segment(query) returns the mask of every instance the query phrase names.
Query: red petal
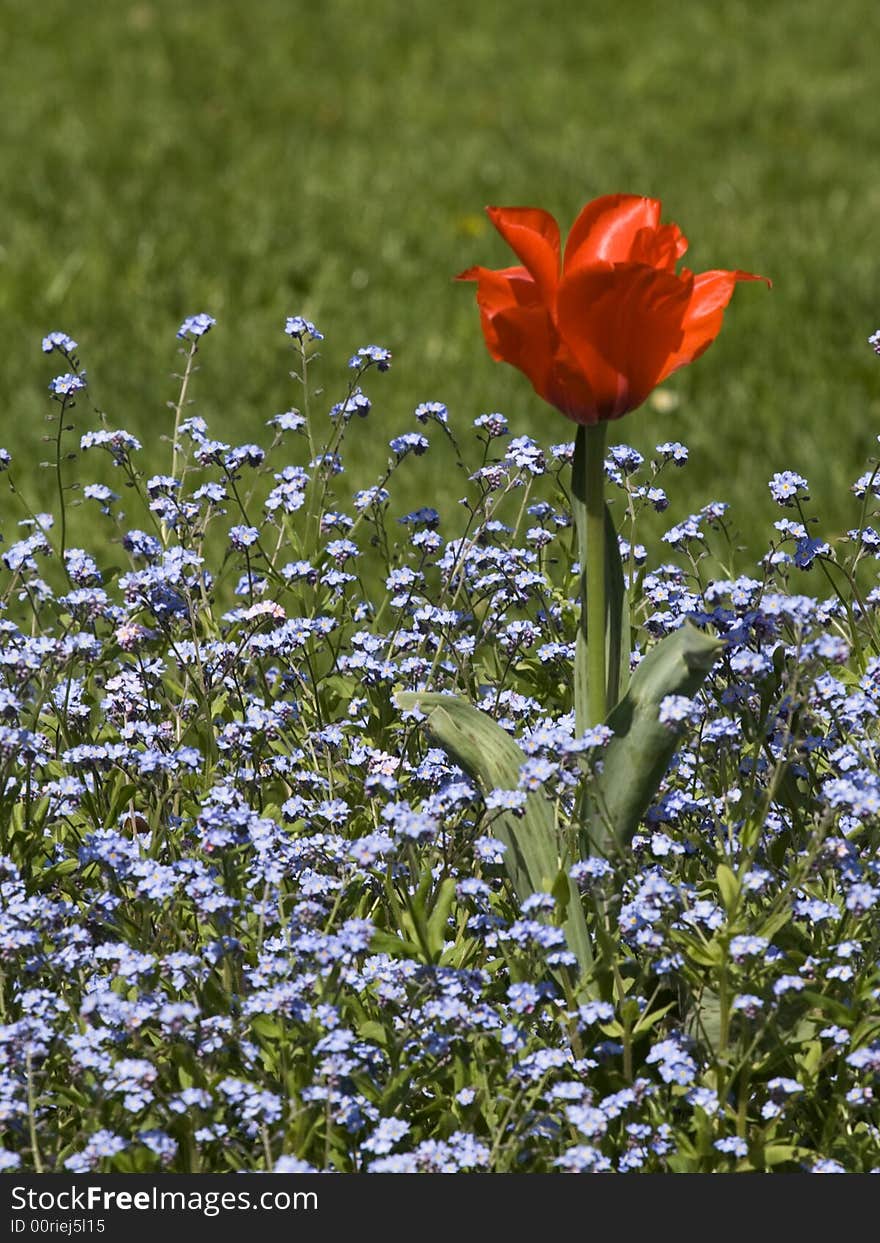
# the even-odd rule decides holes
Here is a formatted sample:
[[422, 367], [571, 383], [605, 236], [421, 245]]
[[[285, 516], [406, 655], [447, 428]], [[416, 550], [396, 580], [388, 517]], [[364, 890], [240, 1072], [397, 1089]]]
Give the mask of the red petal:
[[573, 421], [580, 424], [593, 424], [599, 421], [601, 413], [593, 386], [583, 373], [577, 361], [565, 342], [558, 340], [552, 366], [547, 378], [546, 390], [538, 394]]
[[554, 299], [559, 277], [561, 244], [559, 228], [554, 218], [544, 210], [532, 208], [510, 208], [488, 207], [487, 212], [495, 226], [531, 274], [548, 304]]
[[688, 247], [688, 242], [677, 225], [668, 223], [655, 229], [647, 228], [639, 230], [634, 239], [629, 258], [631, 262], [642, 263], [674, 273], [677, 262], [684, 254]]
[[771, 283], [767, 278], [742, 271], [713, 270], [699, 274], [694, 278], [692, 295], [682, 324], [683, 332], [682, 343], [669, 359], [660, 378], [665, 379], [676, 370], [692, 362], [704, 352], [717, 336], [721, 328], [725, 310], [739, 281], [764, 280], [770, 288]]
[[499, 310], [510, 303], [527, 306], [544, 307], [540, 292], [531, 275], [525, 267], [514, 267], [498, 270], [475, 266], [457, 275], [456, 280], [478, 282], [477, 299], [480, 306], [497, 303]]
[[549, 311], [542, 303], [536, 284], [525, 268], [515, 268], [498, 271], [477, 267], [462, 273], [459, 279], [477, 279], [477, 298], [485, 341], [491, 354], [498, 361], [507, 361], [518, 367], [532, 378], [532, 371], [543, 374], [549, 366], [555, 344], [555, 333]]
[[625, 262], [630, 260], [633, 246], [641, 230], [656, 230], [659, 224], [661, 205], [659, 200], [630, 195], [619, 194], [601, 197], [586, 205], [577, 218], [571, 230], [565, 247], [564, 272], [568, 272], [576, 267], [599, 262]]
[[555, 336], [549, 316], [542, 309], [510, 305], [505, 308], [487, 311], [482, 307], [484, 335], [490, 350], [497, 361], [504, 361], [516, 367], [529, 377], [536, 389], [541, 393], [546, 387], [555, 345]]
[[527, 376], [538, 395], [570, 417], [580, 421], [595, 421], [595, 403], [589, 382], [583, 377], [571, 353], [560, 339], [548, 308], [543, 304], [538, 288], [525, 268], [514, 268], [498, 271], [477, 267], [462, 273], [458, 278], [478, 281], [477, 297], [483, 333], [488, 350], [496, 361], [504, 361], [516, 367]]
[[671, 356], [681, 347], [683, 336], [682, 324], [691, 299], [693, 280], [640, 264], [608, 264], [577, 269], [564, 277], [558, 295], [558, 325], [560, 334], [593, 387], [602, 419], [616, 418], [641, 404], [658, 383]]

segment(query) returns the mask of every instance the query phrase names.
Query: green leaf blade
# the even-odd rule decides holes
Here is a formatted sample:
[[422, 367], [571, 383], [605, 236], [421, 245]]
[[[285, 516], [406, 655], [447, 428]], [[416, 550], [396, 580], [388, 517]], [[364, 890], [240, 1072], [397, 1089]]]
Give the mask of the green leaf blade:
[[663, 779], [679, 740], [677, 734], [659, 721], [661, 701], [669, 695], [693, 696], [700, 689], [724, 643], [687, 623], [654, 646], [638, 666], [626, 694], [609, 716], [608, 723], [614, 734], [605, 751], [602, 772], [598, 778], [584, 828], [594, 849], [605, 855], [625, 850]]
[[[465, 701], [449, 695], [433, 693], [400, 692], [394, 697], [398, 707], [405, 710], [417, 708], [427, 713], [426, 728], [430, 734], [476, 782], [484, 794], [494, 789], [517, 789], [521, 767], [527, 758], [512, 738], [489, 716]], [[513, 887], [520, 901], [537, 892], [554, 892], [562, 865], [559, 837], [551, 806], [540, 794], [532, 793], [527, 796], [524, 815], [504, 811], [492, 821], [492, 831], [505, 847], [504, 863]], [[592, 951], [580, 897], [572, 881], [568, 880], [569, 891], [564, 927], [569, 948], [576, 956], [583, 972], [592, 965]]]

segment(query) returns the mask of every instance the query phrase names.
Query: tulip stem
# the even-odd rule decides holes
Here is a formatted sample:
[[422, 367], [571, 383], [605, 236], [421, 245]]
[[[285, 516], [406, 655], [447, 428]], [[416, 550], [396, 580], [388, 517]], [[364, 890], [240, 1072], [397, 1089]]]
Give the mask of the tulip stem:
[[573, 467], [575, 493], [583, 502], [579, 535], [579, 547], [585, 595], [582, 605], [585, 614], [587, 650], [587, 727], [604, 723], [607, 713], [606, 629], [606, 546], [604, 497], [606, 424], [601, 421], [592, 425], [579, 427]]

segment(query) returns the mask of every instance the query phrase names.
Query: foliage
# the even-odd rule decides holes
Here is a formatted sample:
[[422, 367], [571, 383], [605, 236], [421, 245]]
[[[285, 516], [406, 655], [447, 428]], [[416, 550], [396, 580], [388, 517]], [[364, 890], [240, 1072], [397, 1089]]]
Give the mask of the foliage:
[[[752, 558], [759, 556], [769, 516], [741, 465], [762, 457], [768, 474], [790, 466], [810, 475], [830, 531], [847, 527], [847, 487], [870, 448], [880, 406], [861, 338], [876, 306], [875, 242], [880, 166], [874, 158], [878, 12], [875, 0], [850, 0], [830, 18], [823, 0], [726, 0], [678, 8], [644, 0], [486, 4], [335, 0], [319, 5], [283, 0], [216, 0], [207, 11], [170, 0], [136, 0], [77, 9], [66, 0], [7, 0], [3, 7], [0, 156], [6, 170], [0, 255], [0, 334], [5, 346], [0, 386], [7, 449], [33, 458], [33, 428], [42, 416], [42, 388], [29, 362], [33, 342], [49, 321], [75, 326], [94, 373], [93, 399], [141, 439], [146, 473], [166, 472], [170, 454], [154, 433], [169, 393], [164, 333], [194, 305], [209, 306], [228, 328], [198, 391], [217, 437], [238, 440], [289, 401], [276, 325], [292, 306], [332, 328], [340, 353], [374, 337], [395, 350], [399, 379], [374, 413], [385, 441], [406, 420], [411, 393], [442, 399], [459, 422], [472, 411], [503, 409], [519, 431], [544, 441], [552, 434], [525, 382], [484, 357], [475, 340], [471, 299], [450, 277], [468, 263], [504, 263], [506, 251], [479, 211], [484, 203], [545, 203], [567, 227], [587, 197], [611, 189], [663, 197], [670, 218], [688, 222], [691, 267], [738, 265], [773, 277], [773, 297], [748, 296], [697, 372], [676, 376], [655, 414], [631, 420], [625, 435], [647, 456], [658, 439], [684, 440], [693, 452], [690, 488], [669, 498], [676, 519], [723, 487]], [[431, 502], [454, 524], [453, 457], [439, 446]], [[400, 478], [396, 495], [410, 509], [420, 504], [421, 479], [413, 472]], [[370, 454], [348, 464], [360, 487], [371, 481]], [[30, 485], [41, 509], [51, 496], [48, 474]], [[72, 515], [76, 542], [90, 538], [81, 510]]]
[[[43, 349], [63, 362], [52, 382], [54, 512], [29, 511], [19, 464], [0, 455], [24, 518], [3, 547], [0, 667], [1, 933], [4, 1168], [134, 1170], [867, 1171], [880, 1165], [871, 1101], [880, 1064], [877, 921], [880, 788], [875, 736], [880, 697], [877, 589], [867, 590], [880, 540], [871, 524], [880, 486], [875, 465], [856, 483], [850, 534], [833, 542], [815, 528], [803, 477], [778, 472], [769, 488], [783, 515], [759, 564], [739, 572], [724, 503], [714, 501], [661, 535], [668, 560], [648, 567], [643, 532], [664, 530], [665, 483], [688, 458], [683, 445], [665, 440], [649, 458], [615, 445], [605, 461], [635, 631], [633, 687], [660, 639], [690, 624], [724, 641], [699, 695], [665, 695], [658, 714], [676, 752], [625, 853], [580, 857], [576, 786], [599, 791], [611, 730], [576, 735], [571, 671], [578, 628], [579, 566], [566, 486], [573, 445], [540, 446], [491, 412], [461, 435], [440, 402], [424, 401], [384, 455], [372, 430], [371, 397], [393, 383], [387, 349], [358, 349], [334, 398], [316, 393], [328, 367], [319, 329], [300, 316], [287, 320], [301, 407], [268, 419], [267, 446], [222, 442], [188, 403], [203, 382], [196, 363], [220, 346], [221, 327], [198, 315], [181, 324], [183, 365], [169, 475], [141, 471], [136, 436], [87, 415], [88, 382], [71, 338], [50, 334]], [[461, 694], [490, 715], [525, 757], [501, 788], [481, 788], [424, 738], [417, 708], [394, 705], [400, 692]], [[538, 800], [551, 805], [570, 870], [521, 902], [507, 880], [496, 824]], [[438, 443], [458, 462], [462, 521], [449, 530], [430, 506], [399, 512], [391, 494], [406, 473], [422, 498]], [[574, 882], [589, 935], [602, 953], [577, 985], [565, 929]], [[93, 525], [88, 549], [73, 545], [65, 516], [79, 498]], [[375, 485], [354, 492], [343, 468], [347, 453], [374, 462]], [[705, 572], [710, 554], [729, 569], [713, 582]]]

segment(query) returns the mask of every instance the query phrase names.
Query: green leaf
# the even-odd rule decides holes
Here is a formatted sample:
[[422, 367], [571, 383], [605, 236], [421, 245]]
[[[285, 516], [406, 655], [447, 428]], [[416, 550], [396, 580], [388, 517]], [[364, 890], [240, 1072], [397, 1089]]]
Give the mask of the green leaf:
[[210, 714], [212, 719], [221, 716], [225, 711], [228, 705], [229, 699], [229, 692], [223, 691], [211, 702], [210, 709]]
[[447, 937], [447, 925], [451, 908], [455, 895], [456, 881], [451, 877], [446, 877], [441, 884], [431, 913], [427, 921], [426, 932], [426, 940], [434, 962], [438, 960], [443, 950]]
[[382, 1024], [375, 1020], [366, 1020], [357, 1024], [357, 1030], [362, 1039], [369, 1041], [380, 1046], [385, 1046], [388, 1042], [388, 1031]]
[[724, 958], [724, 951], [719, 941], [715, 938], [708, 942], [704, 942], [693, 937], [679, 934], [679, 940], [686, 952], [689, 959], [701, 965], [713, 967], [722, 965]]
[[43, 874], [43, 883], [52, 883], [80, 870], [81, 865], [77, 858], [68, 858], [44, 870]]
[[[630, 614], [615, 524], [607, 504], [605, 510], [606, 673], [607, 681], [606, 703], [616, 705], [629, 685], [630, 635]], [[581, 568], [581, 615], [576, 644], [574, 694], [577, 733], [582, 734], [590, 725], [587, 705], [588, 676], [585, 597], [585, 568], [587, 563], [586, 500], [583, 490], [584, 475], [583, 456], [586, 451], [586, 438], [579, 427], [572, 467], [572, 510], [578, 534], [579, 559]]]
[[802, 998], [808, 1001], [835, 1022], [844, 1025], [852, 1019], [852, 1012], [849, 1006], [827, 995], [805, 988], [800, 994]]
[[121, 773], [116, 777], [109, 799], [109, 810], [104, 823], [108, 826], [115, 826], [124, 810], [128, 807], [138, 790], [137, 785], [130, 783], [125, 774]]
[[790, 907], [786, 907], [770, 916], [757, 930], [757, 934], [763, 937], [770, 939], [786, 925], [792, 918], [792, 912]]
[[738, 904], [740, 893], [740, 884], [735, 874], [730, 867], [720, 863], [716, 869], [716, 879], [724, 907], [729, 917], [734, 913]]
[[816, 1077], [823, 1055], [823, 1048], [820, 1040], [812, 1040], [803, 1045], [796, 1058], [796, 1062], [809, 1079]]
[[723, 953], [717, 942], [713, 941], [704, 947], [695, 943], [689, 948], [688, 957], [694, 961], [705, 966], [716, 967], [721, 964]]
[[259, 1013], [252, 1016], [249, 1021], [249, 1027], [259, 1037], [266, 1040], [274, 1041], [280, 1038], [282, 1034], [282, 1025], [278, 1020], [266, 1014]]
[[370, 944], [371, 952], [378, 954], [386, 954], [395, 958], [416, 958], [419, 954], [419, 947], [415, 942], [400, 937], [383, 929], [378, 929], [373, 932]]
[[402, 913], [402, 920], [403, 930], [411, 933], [420, 946], [424, 956], [428, 962], [432, 961], [432, 957], [428, 939], [426, 904], [432, 883], [432, 875], [430, 869], [426, 868], [423, 872], [416, 892], [411, 897], [408, 910]]
[[572, 888], [570, 884], [568, 874], [565, 868], [560, 868], [551, 890], [560, 911], [564, 916], [567, 911], [572, 895]]
[[[686, 1020], [685, 1027], [688, 1033], [705, 1040], [713, 1052], [717, 1052], [720, 1044], [721, 1032], [721, 1011], [720, 1000], [716, 992], [704, 987], [698, 998], [693, 999], [693, 1006]], [[718, 964], [705, 963], [710, 966]]]
[[586, 823], [582, 827], [595, 853], [607, 855], [625, 851], [665, 774], [680, 738], [676, 732], [659, 722], [659, 711], [662, 700], [669, 695], [694, 696], [710, 671], [724, 642], [706, 634], [687, 622], [652, 648], [637, 667], [626, 695], [609, 716], [608, 724], [615, 734], [606, 748], [602, 771], [597, 779]]
[[764, 1164], [771, 1167], [786, 1162], [799, 1160], [812, 1154], [809, 1149], [789, 1144], [770, 1144], [764, 1148], [763, 1153]]
[[[484, 794], [496, 789], [516, 789], [526, 756], [511, 737], [489, 716], [465, 701], [449, 695], [425, 692], [398, 692], [395, 697], [396, 706], [404, 710], [420, 709], [427, 714], [426, 726], [429, 733], [477, 783]], [[528, 794], [524, 816], [506, 811], [492, 820], [492, 832], [505, 845], [504, 864], [520, 902], [536, 892], [552, 892], [561, 867], [565, 867], [553, 812], [548, 802], [538, 793]], [[581, 901], [573, 883], [568, 879], [569, 897], [564, 927], [568, 944], [584, 972], [592, 965], [592, 953]]]
[[639, 1018], [632, 1030], [632, 1036], [635, 1037], [640, 1035], [649, 1030], [659, 1022], [661, 1018], [671, 1010], [677, 1003], [673, 1001], [653, 1010]]

